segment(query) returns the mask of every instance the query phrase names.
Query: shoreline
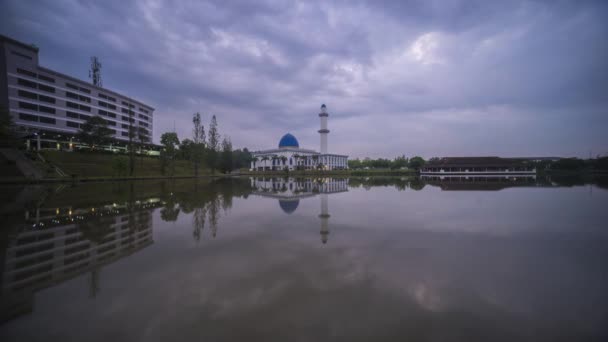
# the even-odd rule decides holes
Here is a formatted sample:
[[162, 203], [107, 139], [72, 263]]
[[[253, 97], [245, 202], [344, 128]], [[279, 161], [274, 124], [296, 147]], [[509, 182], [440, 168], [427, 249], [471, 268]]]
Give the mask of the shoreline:
[[[145, 176], [123, 177], [104, 176], [100, 177], [73, 177], [33, 179], [29, 178], [0, 178], [0, 185], [46, 184], [55, 183], [77, 183], [100, 182], [117, 182], [132, 181], [185, 179], [210, 178], [251, 177], [313, 177], [317, 176], [330, 177], [397, 177], [401, 176], [414, 177], [420, 176], [420, 172], [410, 171], [374, 170], [341, 170], [337, 171], [294, 171], [290, 172], [274, 171], [250, 171], [228, 174], [207, 174], [196, 176], [192, 175], [186, 176], [182, 175], [178, 176]], [[551, 171], [536, 172], [536, 176], [570, 176], [575, 177], [604, 176], [608, 176], [608, 171], [577, 171], [555, 170]]]

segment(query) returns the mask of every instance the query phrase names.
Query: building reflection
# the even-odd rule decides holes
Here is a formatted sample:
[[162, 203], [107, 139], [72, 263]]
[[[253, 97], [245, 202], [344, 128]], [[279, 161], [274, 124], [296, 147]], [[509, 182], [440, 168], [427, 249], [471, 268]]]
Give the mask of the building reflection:
[[253, 189], [253, 194], [264, 197], [277, 199], [279, 206], [284, 213], [289, 214], [294, 213], [298, 207], [301, 199], [310, 198], [318, 196], [320, 199], [320, 232], [322, 244], [326, 244], [328, 240], [329, 231], [329, 220], [330, 216], [329, 211], [328, 195], [348, 191], [348, 179], [344, 178], [294, 178], [288, 177], [282, 178], [272, 177], [270, 178], [262, 177], [251, 178], [251, 185]]
[[444, 191], [494, 191], [512, 187], [531, 187], [541, 186], [535, 175], [529, 175], [507, 176], [501, 175], [453, 176], [421, 175], [420, 179], [427, 184], [440, 187]]
[[153, 243], [151, 211], [155, 208], [161, 206], [160, 199], [152, 199], [121, 203], [109, 203], [85, 208], [65, 207], [56, 208], [42, 207], [24, 211], [24, 219], [20, 228], [9, 236], [3, 258], [2, 279], [2, 291], [0, 295], [0, 318], [2, 322], [25, 313], [32, 312], [34, 307], [34, 294], [39, 290], [53, 286], [85, 273], [89, 274], [87, 280], [88, 292], [91, 297], [95, 297], [102, 287], [102, 270], [104, 266], [139, 251]]

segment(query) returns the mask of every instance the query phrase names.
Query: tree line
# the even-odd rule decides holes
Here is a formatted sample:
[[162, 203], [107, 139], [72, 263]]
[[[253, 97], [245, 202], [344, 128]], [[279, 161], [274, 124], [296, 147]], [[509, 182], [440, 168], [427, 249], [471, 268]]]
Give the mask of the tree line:
[[[408, 158], [404, 155], [391, 159], [380, 158], [376, 159], [367, 158], [361, 159], [358, 158], [349, 160], [348, 163], [350, 169], [407, 169], [405, 168], [414, 169], [418, 169], [426, 163], [425, 159], [419, 156], [415, 156], [411, 158]], [[435, 160], [437, 158], [431, 158], [429, 161]]]
[[161, 141], [162, 149], [160, 155], [162, 174], [175, 174], [175, 160], [187, 160], [191, 162], [193, 166], [195, 176], [198, 176], [202, 167], [206, 167], [210, 169], [212, 173], [219, 171], [223, 173], [228, 173], [233, 170], [249, 166], [252, 157], [247, 148], [234, 150], [229, 136], [221, 137], [218, 128], [217, 118], [213, 114], [207, 132], [201, 120], [201, 116], [198, 112], [193, 115], [192, 122], [193, 126], [191, 138], [186, 138], [180, 141], [176, 132], [166, 132], [161, 135]]

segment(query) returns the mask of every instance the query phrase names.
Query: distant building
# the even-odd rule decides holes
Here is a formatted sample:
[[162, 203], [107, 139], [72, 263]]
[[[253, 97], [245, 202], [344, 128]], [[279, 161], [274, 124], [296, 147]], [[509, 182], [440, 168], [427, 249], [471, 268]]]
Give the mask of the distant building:
[[38, 62], [38, 48], [0, 35], [0, 104], [8, 109], [18, 129], [23, 133], [36, 133], [44, 136], [43, 141], [52, 142], [70, 140], [78, 131], [87, 118], [98, 115], [105, 119], [109, 127], [114, 133], [113, 137], [119, 141], [127, 141], [129, 137], [129, 122], [136, 129], [147, 135], [148, 141], [152, 142], [154, 108], [146, 104], [119, 93], [93, 85], [81, 80], [41, 66]]
[[317, 169], [330, 170], [348, 169], [348, 156], [328, 153], [327, 138], [329, 131], [327, 127], [327, 119], [329, 115], [324, 103], [319, 114], [321, 123], [320, 136], [320, 152], [308, 149], [300, 148], [298, 140], [290, 133], [285, 134], [280, 140], [277, 148], [258, 151], [252, 153], [253, 159], [251, 163], [251, 170], [261, 171], [270, 170], [298, 170], [296, 169], [308, 170]]
[[518, 158], [502, 158], [493, 156], [491, 157], [447, 157], [434, 161], [430, 161], [420, 168], [421, 175], [511, 175], [536, 174], [536, 169], [533, 163], [529, 160]]

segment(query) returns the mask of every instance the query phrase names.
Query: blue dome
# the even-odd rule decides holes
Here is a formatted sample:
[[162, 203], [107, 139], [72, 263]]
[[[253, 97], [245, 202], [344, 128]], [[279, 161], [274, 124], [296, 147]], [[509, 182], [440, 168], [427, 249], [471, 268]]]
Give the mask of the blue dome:
[[294, 147], [299, 148], [299, 144], [296, 138], [292, 134], [288, 133], [287, 133], [280, 139], [279, 144], [279, 148], [288, 147]]
[[299, 200], [297, 199], [295, 200], [279, 200], [279, 204], [281, 208], [285, 213], [290, 214], [294, 212], [297, 208], [299, 204]]

